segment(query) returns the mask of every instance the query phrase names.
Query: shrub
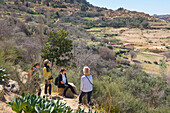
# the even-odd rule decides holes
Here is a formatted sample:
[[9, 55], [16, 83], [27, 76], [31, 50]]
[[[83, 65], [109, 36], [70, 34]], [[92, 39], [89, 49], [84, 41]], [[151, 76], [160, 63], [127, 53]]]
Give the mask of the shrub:
[[148, 43], [153, 43], [152, 40], [149, 40]]
[[114, 51], [106, 47], [100, 47], [98, 50], [98, 51], [100, 55], [103, 59], [107, 60], [111, 59], [109, 60], [115, 60], [115, 53], [113, 52]]
[[130, 61], [129, 61], [125, 59], [122, 59], [118, 62], [121, 64], [130, 66]]
[[105, 15], [101, 13], [97, 13], [85, 12], [81, 12], [79, 13], [75, 13], [74, 16], [77, 16], [78, 15], [82, 17], [96, 17], [103, 16]]
[[144, 112], [148, 111], [147, 104], [146, 106], [140, 99], [136, 99], [129, 93], [124, 90], [123, 86], [124, 85], [120, 83], [122, 82], [116, 81], [110, 83], [106, 81], [102, 81], [94, 80], [94, 88], [92, 98], [93, 101], [98, 105], [99, 109], [104, 109], [104, 111], [113, 113], [126, 112], [132, 113], [139, 112], [143, 111]]
[[163, 54], [167, 59], [170, 58], [170, 52], [164, 52], [164, 54]]
[[1, 19], [0, 22], [0, 40], [3, 40], [5, 38], [9, 38], [13, 36], [11, 30], [12, 32], [13, 27], [9, 26], [7, 22], [7, 21]]
[[[96, 104], [100, 108], [106, 110], [106, 112], [110, 112], [115, 113], [114, 109], [119, 111], [118, 112], [139, 113], [147, 112], [148, 113], [156, 112], [165, 113], [162, 111], [169, 111], [168, 108], [169, 103], [168, 105], [169, 98], [167, 94], [169, 93], [169, 88], [165, 79], [158, 77], [150, 77], [145, 73], [134, 67], [135, 68], [128, 68], [126, 71], [122, 72], [117, 70], [113, 71], [108, 75], [110, 76], [104, 76], [105, 79], [99, 80], [101, 79], [94, 79], [94, 88], [93, 92], [92, 99]], [[162, 108], [163, 106], [164, 110]]]
[[55, 8], [67, 8], [67, 6], [62, 4], [52, 4], [52, 7]]
[[91, 39], [91, 41], [97, 42], [99, 40], [94, 36], [92, 36]]
[[33, 20], [33, 19], [31, 15], [25, 15], [24, 18], [26, 22], [34, 21]]
[[144, 72], [130, 69], [131, 70], [126, 71], [126, 73], [124, 74], [126, 77], [125, 82], [124, 80], [125, 88], [125, 89], [131, 93], [131, 94], [137, 98], [139, 98], [148, 104], [152, 106], [158, 107], [164, 100], [162, 95], [160, 95], [167, 87], [167, 85], [166, 80], [160, 77], [150, 77]]
[[30, 33], [27, 27], [24, 22], [21, 21], [17, 21], [17, 25], [20, 29], [22, 33], [23, 31], [27, 36], [31, 34]]
[[131, 60], [132, 60], [137, 57], [137, 56], [136, 52], [132, 51], [130, 52]]
[[112, 45], [108, 45], [107, 47], [112, 50], [113, 48], [113, 46]]
[[32, 9], [28, 8], [27, 8], [26, 12], [30, 14], [36, 14]]
[[153, 64], [158, 65], [158, 62], [156, 61], [153, 62], [155, 63]]
[[108, 39], [104, 38], [103, 41], [105, 43], [109, 43], [111, 41]]

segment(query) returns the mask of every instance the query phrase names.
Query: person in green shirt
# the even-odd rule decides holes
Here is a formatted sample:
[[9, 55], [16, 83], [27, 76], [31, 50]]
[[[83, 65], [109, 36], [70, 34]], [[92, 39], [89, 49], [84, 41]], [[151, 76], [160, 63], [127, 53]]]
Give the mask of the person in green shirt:
[[29, 89], [31, 90], [30, 93], [37, 93], [38, 91], [38, 96], [42, 95], [41, 94], [41, 87], [42, 79], [40, 71], [39, 72], [40, 64], [38, 63], [36, 63], [31, 69], [29, 73], [28, 74], [28, 80], [30, 81], [30, 85]]

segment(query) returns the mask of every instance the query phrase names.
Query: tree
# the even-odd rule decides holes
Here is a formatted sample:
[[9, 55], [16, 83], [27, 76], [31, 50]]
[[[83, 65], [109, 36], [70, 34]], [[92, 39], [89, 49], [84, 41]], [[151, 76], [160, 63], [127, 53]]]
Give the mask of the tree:
[[79, 41], [81, 42], [76, 42], [74, 43], [74, 47], [73, 51], [74, 57], [73, 62], [75, 62], [76, 66], [76, 70], [80, 73], [82, 73], [82, 68], [85, 66], [89, 66], [92, 71], [90, 71], [94, 74], [98, 74], [97, 75], [103, 74], [104, 70], [103, 72], [103, 67], [105, 67], [104, 63], [101, 61], [103, 61], [100, 57], [99, 55], [93, 53], [92, 49], [87, 49], [87, 42], [85, 41]]
[[52, 66], [55, 62], [56, 65], [62, 66], [66, 66], [70, 61], [73, 57], [72, 52], [71, 52], [73, 48], [72, 45], [72, 40], [67, 38], [68, 34], [68, 31], [60, 30], [57, 32], [51, 31], [50, 35], [48, 39], [48, 41], [45, 46], [45, 47], [42, 48], [42, 53], [41, 55], [43, 59], [48, 59], [52, 62]]
[[121, 7], [117, 9], [117, 11], [121, 11], [126, 10], [122, 7]]

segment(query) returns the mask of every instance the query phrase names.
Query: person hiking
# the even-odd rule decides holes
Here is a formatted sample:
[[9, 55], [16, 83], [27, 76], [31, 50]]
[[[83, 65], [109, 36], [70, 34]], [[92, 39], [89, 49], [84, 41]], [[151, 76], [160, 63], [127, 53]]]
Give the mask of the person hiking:
[[41, 74], [39, 70], [40, 66], [39, 62], [38, 64], [37, 62], [31, 69], [29, 73], [28, 74], [28, 78], [27, 78], [30, 83], [31, 81], [29, 89], [30, 89], [32, 90], [29, 92], [34, 93], [38, 92], [38, 96], [42, 95], [41, 94], [41, 81], [42, 83]]
[[62, 68], [59, 75], [58, 76], [58, 88], [66, 88], [64, 90], [63, 97], [66, 97], [66, 92], [68, 89], [69, 87], [73, 93], [77, 95], [78, 95], [70, 84], [68, 84], [66, 73], [66, 70], [63, 68]]
[[[50, 62], [47, 58], [44, 62], [43, 74], [45, 81], [45, 96], [48, 97], [48, 95], [51, 99], [51, 91], [52, 87], [51, 83], [51, 79], [53, 79], [52, 75], [51, 74]], [[49, 95], [47, 94], [47, 90], [49, 87]]]
[[[88, 105], [90, 106], [91, 104], [91, 96], [93, 88], [93, 82], [92, 75], [90, 75], [90, 68], [87, 66], [86, 65], [83, 69], [83, 73], [85, 74], [81, 77], [81, 89], [80, 87], [81, 91], [79, 98], [79, 103], [78, 107], [79, 109], [82, 103], [82, 98], [87, 94]], [[90, 108], [89, 109], [90, 111]]]

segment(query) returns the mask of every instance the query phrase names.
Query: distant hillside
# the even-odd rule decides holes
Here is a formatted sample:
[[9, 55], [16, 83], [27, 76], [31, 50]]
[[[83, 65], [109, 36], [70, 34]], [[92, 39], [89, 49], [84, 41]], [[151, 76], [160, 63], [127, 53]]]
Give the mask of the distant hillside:
[[[131, 18], [142, 17], [146, 18], [150, 21], [159, 21], [159, 19], [153, 17], [148, 14], [143, 13], [145, 12], [140, 12], [127, 10], [123, 8], [119, 8], [118, 10], [114, 10], [100, 7], [96, 6], [94, 6], [85, 0], [53, 0], [51, 1], [47, 0], [39, 2], [38, 2], [35, 0], [26, 0], [28, 1], [24, 3], [28, 5], [28, 6], [33, 7], [37, 9], [41, 8], [44, 9], [49, 9], [55, 11], [53, 12], [57, 12], [61, 15], [65, 15], [65, 16], [81, 12], [92, 13], [100, 13], [100, 17], [109, 18], [125, 18], [129, 17]], [[17, 4], [16, 1], [15, 4]], [[19, 1], [18, 4], [20, 4]], [[49, 7], [46, 7], [47, 6]]]
[[169, 14], [167, 15], [155, 15], [157, 14], [153, 15], [153, 17], [160, 19], [165, 21], [170, 22], [170, 15]]

